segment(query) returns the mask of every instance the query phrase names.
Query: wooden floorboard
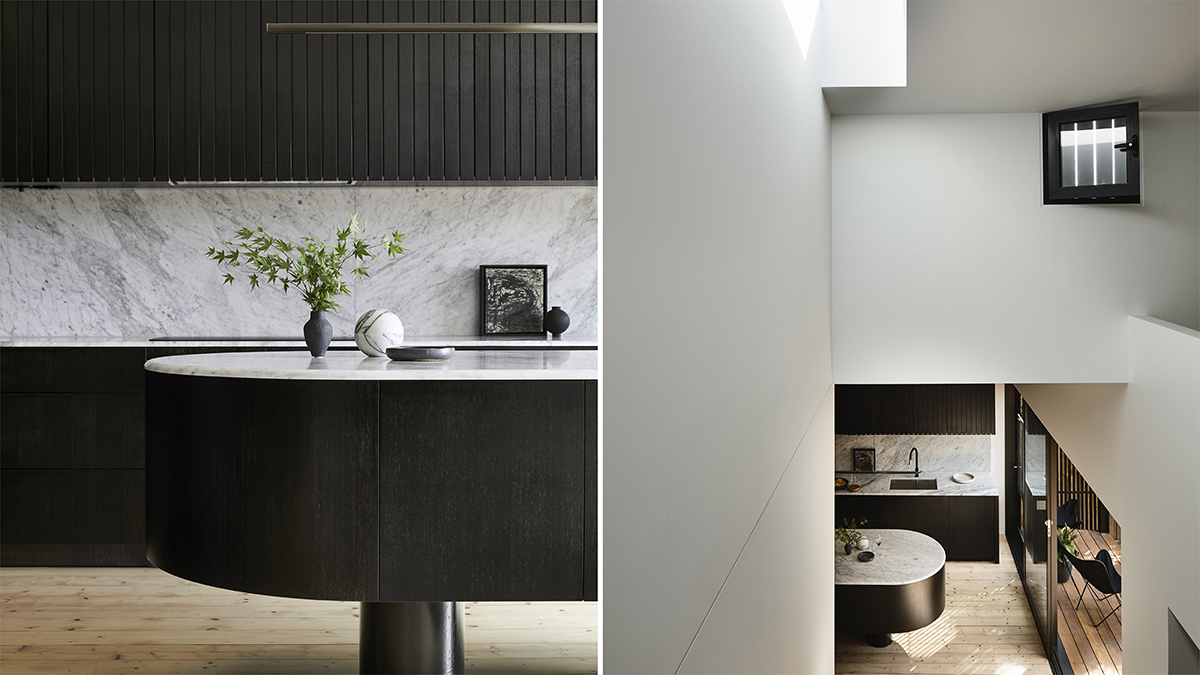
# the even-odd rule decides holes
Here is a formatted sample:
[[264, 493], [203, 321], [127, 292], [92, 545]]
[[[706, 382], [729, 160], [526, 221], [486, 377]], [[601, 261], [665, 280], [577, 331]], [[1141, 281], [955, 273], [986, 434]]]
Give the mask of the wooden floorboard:
[[[0, 673], [358, 673], [358, 604], [278, 598], [223, 590], [184, 581], [153, 568], [0, 568]], [[467, 673], [597, 673], [597, 602], [484, 603], [466, 602], [464, 606], [466, 667]]]
[[[1122, 672], [1121, 634], [1122, 630], [1121, 609], [1098, 627], [1093, 626], [1094, 622], [1104, 617], [1118, 603], [1116, 598], [1100, 601], [1085, 585], [1077, 571], [1073, 571], [1065, 583], [1060, 583], [1057, 597], [1059, 633], [1073, 671], [1078, 675], [1116, 675]], [[1091, 559], [1101, 549], [1110, 550], [1115, 568], [1120, 573], [1120, 545], [1110, 534], [1081, 530], [1077, 530], [1079, 537], [1075, 540], [1083, 559]]]
[[860, 635], [837, 634], [835, 648], [835, 673], [977, 674], [1018, 673], [1025, 675], [1049, 675], [1051, 671], [1013, 560], [1005, 540], [1001, 540], [1001, 564], [982, 562], [947, 562], [946, 567], [947, 602], [942, 616], [932, 624], [916, 631], [894, 634], [892, 644], [884, 648], [870, 647]]

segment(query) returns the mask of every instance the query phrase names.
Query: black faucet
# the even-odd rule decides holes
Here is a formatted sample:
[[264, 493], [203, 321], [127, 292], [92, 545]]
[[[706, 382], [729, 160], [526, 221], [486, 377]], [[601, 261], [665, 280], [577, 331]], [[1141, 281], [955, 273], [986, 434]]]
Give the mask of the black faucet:
[[913, 447], [910, 452], [908, 460], [911, 464], [916, 456], [915, 472], [914, 477], [919, 477], [920, 472], [919, 467], [919, 453], [917, 448]]

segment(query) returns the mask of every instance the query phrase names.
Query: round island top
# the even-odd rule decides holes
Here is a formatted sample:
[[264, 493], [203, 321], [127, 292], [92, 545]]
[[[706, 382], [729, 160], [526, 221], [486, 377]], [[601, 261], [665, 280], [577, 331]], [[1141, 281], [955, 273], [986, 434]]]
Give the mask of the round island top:
[[314, 358], [302, 351], [270, 352], [217, 353], [159, 357], [146, 362], [145, 370], [158, 373], [206, 377], [309, 380], [598, 380], [598, 352], [587, 350], [480, 350], [476, 351], [457, 351], [450, 359], [440, 362], [413, 362], [393, 361], [385, 357], [369, 357], [357, 351], [329, 351], [324, 358]]
[[[914, 531], [895, 529], [863, 529], [858, 530], [871, 541], [869, 550], [875, 553], [875, 558], [867, 563], [857, 560], [858, 549], [854, 549], [850, 555], [844, 554], [843, 542], [835, 542], [835, 585], [907, 585], [929, 578], [940, 571], [945, 566], [946, 556], [943, 547], [930, 536]], [[882, 545], [874, 543], [882, 536]]]

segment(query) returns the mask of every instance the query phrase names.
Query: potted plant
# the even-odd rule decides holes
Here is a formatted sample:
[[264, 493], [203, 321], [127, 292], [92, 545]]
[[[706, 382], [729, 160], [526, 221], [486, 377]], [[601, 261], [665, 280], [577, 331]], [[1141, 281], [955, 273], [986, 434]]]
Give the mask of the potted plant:
[[[324, 357], [332, 337], [332, 329], [324, 313], [341, 307], [333, 300], [336, 296], [350, 292], [343, 278], [343, 267], [353, 258], [358, 264], [349, 273], [360, 280], [370, 276], [364, 263], [367, 258], [378, 260], [383, 249], [392, 258], [407, 251], [401, 247], [402, 234], [397, 231], [381, 236], [377, 242], [360, 230], [356, 213], [346, 226], [335, 231], [335, 241], [330, 245], [313, 237], [302, 237], [299, 244], [270, 236], [261, 226], [253, 230], [245, 226], [236, 232], [234, 240], [220, 242], [225, 248], [210, 247], [206, 255], [220, 266], [241, 269], [247, 276], [252, 291], [263, 282], [280, 286], [285, 293], [292, 287], [298, 288], [310, 310], [310, 320], [304, 324], [305, 340], [312, 357]], [[225, 272], [224, 283], [233, 284], [235, 277], [231, 272]]]
[[[1077, 546], [1074, 542], [1079, 535], [1071, 530], [1069, 526], [1063, 526], [1058, 532], [1058, 538], [1062, 545], [1072, 555], [1078, 557], [1080, 553]], [[1058, 583], [1065, 583], [1068, 579], [1072, 571], [1072, 567], [1068, 558], [1060, 551], [1057, 553], [1057, 579]]]
[[844, 548], [846, 555], [850, 554], [852, 550], [864, 536], [858, 531], [857, 527], [865, 527], [867, 523], [866, 519], [859, 521], [855, 519], [844, 519], [842, 527], [835, 528], [835, 540], [839, 541], [844, 543]]

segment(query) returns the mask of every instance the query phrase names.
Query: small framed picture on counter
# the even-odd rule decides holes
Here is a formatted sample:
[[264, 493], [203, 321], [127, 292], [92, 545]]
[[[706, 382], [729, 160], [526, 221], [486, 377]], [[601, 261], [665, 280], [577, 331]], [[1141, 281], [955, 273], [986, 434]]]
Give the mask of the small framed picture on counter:
[[872, 448], [854, 448], [852, 452], [853, 466], [853, 470], [857, 472], [871, 472], [875, 471], [875, 450]]
[[481, 335], [545, 335], [543, 320], [546, 312], [547, 294], [547, 265], [480, 265]]

